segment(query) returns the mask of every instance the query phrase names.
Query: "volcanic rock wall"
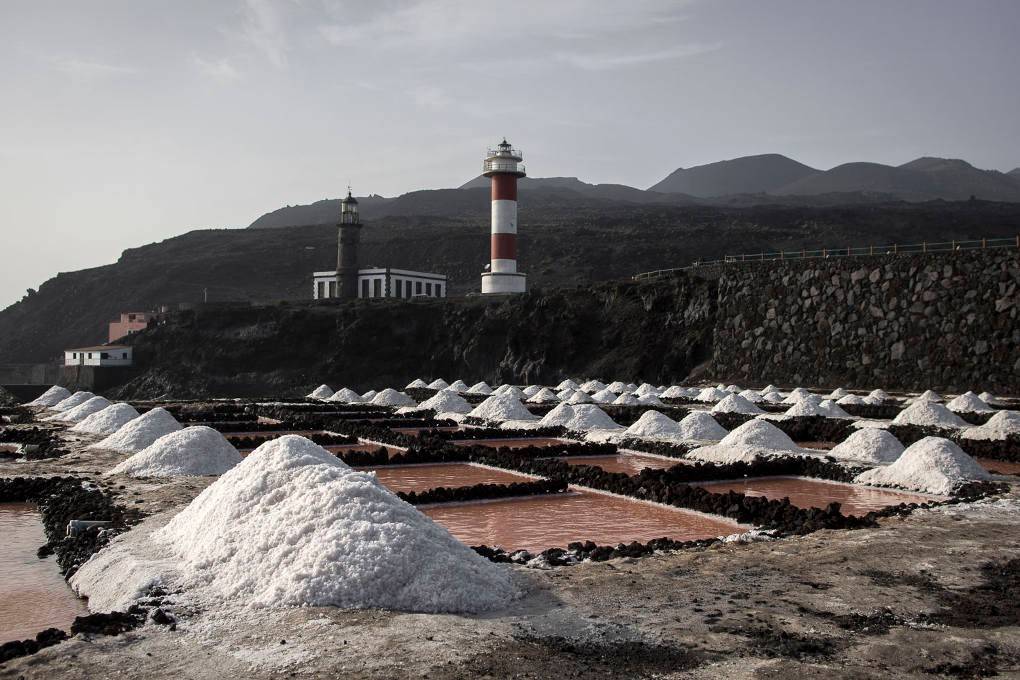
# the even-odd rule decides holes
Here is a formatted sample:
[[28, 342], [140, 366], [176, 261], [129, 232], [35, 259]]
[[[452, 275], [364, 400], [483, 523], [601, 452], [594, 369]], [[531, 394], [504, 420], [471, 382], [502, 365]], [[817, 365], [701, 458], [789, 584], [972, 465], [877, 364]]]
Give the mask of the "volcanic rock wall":
[[958, 390], [977, 389], [1017, 393], [1020, 387], [1020, 250], [1005, 249], [946, 253], [743, 264], [727, 267], [718, 280], [718, 307], [711, 374], [718, 379], [757, 384], [776, 382], [782, 384]]

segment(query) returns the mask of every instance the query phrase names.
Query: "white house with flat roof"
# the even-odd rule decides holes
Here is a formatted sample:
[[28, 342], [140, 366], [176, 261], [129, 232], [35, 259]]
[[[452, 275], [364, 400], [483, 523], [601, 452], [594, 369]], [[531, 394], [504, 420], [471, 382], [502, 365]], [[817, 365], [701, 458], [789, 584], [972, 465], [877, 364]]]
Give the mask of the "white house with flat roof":
[[91, 347], [77, 348], [65, 350], [64, 366], [85, 366], [118, 367], [131, 366], [133, 362], [133, 347], [124, 345], [103, 345]]
[[[420, 297], [446, 297], [447, 277], [439, 274], [389, 268], [370, 268], [358, 270], [358, 298], [401, 298], [406, 299]], [[313, 300], [338, 298], [338, 271], [313, 272]]]

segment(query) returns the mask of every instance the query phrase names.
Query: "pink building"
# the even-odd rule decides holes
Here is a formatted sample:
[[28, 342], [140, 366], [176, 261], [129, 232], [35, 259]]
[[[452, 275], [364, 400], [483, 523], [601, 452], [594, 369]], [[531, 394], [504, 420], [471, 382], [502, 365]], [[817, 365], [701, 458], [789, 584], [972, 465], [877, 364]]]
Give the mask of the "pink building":
[[153, 314], [145, 312], [137, 312], [133, 313], [121, 313], [119, 321], [109, 322], [109, 336], [108, 341], [112, 343], [131, 334], [138, 332], [147, 328], [149, 320], [155, 316]]

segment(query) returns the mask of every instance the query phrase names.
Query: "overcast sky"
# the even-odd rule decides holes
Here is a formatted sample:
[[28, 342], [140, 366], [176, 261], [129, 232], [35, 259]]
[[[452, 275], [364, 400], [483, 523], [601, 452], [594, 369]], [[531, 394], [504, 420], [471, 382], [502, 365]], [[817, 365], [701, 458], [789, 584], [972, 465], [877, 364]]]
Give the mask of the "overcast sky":
[[113, 262], [122, 250], [199, 228], [244, 226], [267, 210], [339, 195], [349, 180], [358, 194], [394, 195], [415, 189], [457, 186], [477, 175], [485, 148], [504, 135], [524, 151], [530, 174], [650, 186], [674, 169], [750, 154], [780, 152], [821, 169], [857, 159], [899, 164], [924, 154], [964, 158], [983, 168], [1008, 170], [1020, 165], [1020, 3], [1016, 0], [703, 0], [699, 2], [532, 0], [335, 1], [331, 0], [3, 0], [0, 4], [0, 261], [0, 309], [56, 273]]

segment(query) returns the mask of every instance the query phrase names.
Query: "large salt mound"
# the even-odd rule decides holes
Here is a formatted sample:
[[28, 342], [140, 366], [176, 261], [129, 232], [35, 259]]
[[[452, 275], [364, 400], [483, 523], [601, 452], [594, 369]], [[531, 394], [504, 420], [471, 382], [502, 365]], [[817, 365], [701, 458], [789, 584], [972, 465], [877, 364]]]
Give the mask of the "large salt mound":
[[96, 396], [75, 407], [62, 412], [48, 419], [61, 422], [76, 423], [80, 422], [89, 416], [102, 410], [110, 406], [112, 402], [101, 396]]
[[539, 425], [545, 427], [565, 427], [573, 420], [575, 413], [573, 408], [570, 404], [564, 403], [560, 403], [539, 420]]
[[709, 414], [703, 411], [693, 411], [679, 421], [679, 435], [681, 439], [712, 441], [718, 441], [727, 435], [728, 431], [724, 428]]
[[54, 385], [41, 395], [27, 404], [29, 406], [37, 406], [52, 407], [71, 396], [70, 391], [63, 387], [58, 385]]
[[826, 417], [835, 418], [854, 418], [852, 416], [840, 407], [837, 403], [830, 399], [825, 399], [819, 404], [819, 408]]
[[840, 460], [866, 463], [872, 465], [890, 463], [898, 459], [904, 450], [903, 444], [894, 436], [886, 430], [874, 428], [864, 428], [857, 431], [825, 454]]
[[422, 402], [418, 406], [419, 409], [431, 409], [438, 413], [453, 413], [468, 414], [472, 409], [472, 407], [465, 399], [455, 392], [450, 390], [440, 390], [432, 397]]
[[967, 423], [943, 405], [932, 401], [916, 401], [898, 414], [893, 420], [892, 424], [907, 424], [945, 428], [960, 428], [969, 427]]
[[391, 388], [386, 388], [374, 396], [371, 401], [373, 405], [390, 407], [403, 406], [416, 406], [416, 401], [404, 393], [395, 390]]
[[325, 400], [332, 396], [334, 392], [331, 387], [325, 384], [322, 384], [306, 396], [306, 398], [315, 399], [320, 399]]
[[181, 430], [182, 427], [170, 413], [162, 408], [155, 408], [129, 422], [107, 438], [89, 448], [105, 449], [127, 453], [134, 453], [147, 447], [164, 435]]
[[1008, 437], [1020, 435], [1020, 412], [1004, 410], [994, 414], [984, 425], [969, 428], [963, 432], [962, 438], [974, 440], [1004, 440]]
[[458, 393], [464, 393], [468, 391], [469, 387], [463, 380], [458, 379], [451, 383], [448, 389], [452, 390]]
[[598, 403], [612, 403], [617, 398], [617, 394], [608, 388], [606, 388], [591, 395], [592, 401]]
[[358, 403], [364, 403], [366, 399], [354, 391], [348, 388], [341, 388], [335, 392], [332, 396], [328, 398], [328, 401], [334, 402], [351, 404]]
[[579, 389], [579, 385], [571, 379], [565, 379], [557, 385], [554, 389], [558, 391], [566, 389], [576, 390]]
[[624, 435], [647, 438], [667, 438], [674, 439], [682, 437], [680, 424], [667, 416], [655, 410], [649, 410], [641, 415], [639, 419], [626, 429]]
[[424, 389], [428, 388], [428, 384], [422, 378], [417, 378], [414, 380], [405, 387], [405, 389]]
[[355, 472], [331, 454], [303, 437], [288, 435], [266, 443], [203, 492], [153, 537], [167, 541], [183, 562], [183, 568], [192, 581], [225, 598], [241, 600], [255, 607], [329, 606], [423, 612], [482, 612], [507, 605], [516, 595], [509, 570], [488, 561], [452, 537], [449, 532], [381, 486], [372, 474]]
[[708, 387], [701, 390], [694, 398], [697, 401], [707, 403], [715, 403], [727, 397], [730, 393], [718, 388]]
[[639, 403], [638, 399], [631, 394], [624, 393], [611, 402], [612, 404], [617, 405], [638, 405]]
[[69, 410], [82, 404], [95, 397], [96, 395], [87, 391], [80, 391], [71, 395], [65, 399], [52, 406], [52, 410], [61, 412]]
[[578, 390], [573, 393], [565, 402], [572, 404], [593, 403], [595, 400], [585, 392]]
[[765, 412], [746, 399], [738, 394], [732, 394], [722, 399], [710, 409], [712, 413], [727, 413], [750, 414], [757, 415]]
[[548, 388], [543, 388], [528, 399], [529, 402], [534, 403], [551, 403], [561, 401], [557, 394]]
[[719, 463], [749, 462], [763, 455], [766, 456], [801, 451], [786, 434], [770, 423], [762, 420], [752, 419], [730, 432], [716, 445], [697, 448], [690, 452], [689, 456], [695, 459]]
[[574, 412], [574, 416], [566, 426], [568, 429], [578, 431], [601, 430], [621, 430], [624, 428], [614, 421], [600, 408], [593, 404], [580, 404], [571, 406]]
[[965, 393], [956, 397], [947, 404], [947, 408], [952, 411], [958, 413], [988, 413], [996, 411], [971, 390]]
[[488, 421], [497, 421], [516, 420], [529, 421], [538, 420], [538, 417], [533, 414], [522, 404], [518, 398], [508, 393], [494, 394], [473, 409], [468, 415], [472, 417]]
[[206, 426], [193, 426], [163, 436], [109, 471], [107, 475], [124, 474], [134, 477], [162, 477], [216, 475], [223, 474], [241, 461], [241, 456], [219, 431]]
[[958, 486], [969, 481], [983, 481], [991, 478], [988, 472], [954, 443], [946, 439], [935, 437], [925, 437], [907, 448], [893, 464], [866, 471], [853, 480], [862, 484], [894, 486], [927, 493], [944, 495], [952, 493]]
[[654, 395], [658, 396], [659, 392], [660, 392], [657, 387], [648, 383], [643, 383], [634, 391], [635, 396], [640, 397], [650, 395]]
[[481, 381], [469, 387], [468, 392], [469, 394], [486, 395], [490, 395], [492, 391], [491, 387], [484, 381]]
[[441, 390], [450, 387], [449, 383], [439, 377], [427, 385], [428, 389]]
[[72, 428], [71, 431], [101, 435], [108, 435], [112, 434], [131, 421], [139, 416], [138, 412], [129, 404], [123, 403], [116, 403], [87, 417]]

